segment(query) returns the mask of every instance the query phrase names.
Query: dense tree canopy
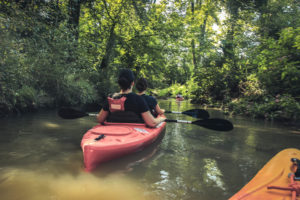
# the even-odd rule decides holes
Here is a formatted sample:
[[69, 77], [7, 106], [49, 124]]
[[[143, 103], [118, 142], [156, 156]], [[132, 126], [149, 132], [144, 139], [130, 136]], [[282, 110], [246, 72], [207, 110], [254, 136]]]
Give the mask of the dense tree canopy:
[[[65, 105], [78, 105], [101, 102], [108, 93], [116, 90], [116, 74], [119, 68], [131, 68], [137, 76], [145, 76], [149, 81], [153, 93], [159, 96], [170, 96], [181, 93], [195, 102], [204, 103], [222, 102], [236, 111], [241, 110], [262, 115], [280, 115], [289, 118], [299, 118], [300, 82], [300, 14], [300, 5], [298, 0], [248, 0], [244, 1], [234, 0], [120, 0], [70, 0], [50, 1], [44, 0], [30, 1], [16, 0], [11, 1], [5, 0], [0, 2], [0, 55], [0, 112], [4, 114], [12, 111], [19, 112], [46, 106], [51, 107]], [[269, 110], [277, 110], [275, 114]]]

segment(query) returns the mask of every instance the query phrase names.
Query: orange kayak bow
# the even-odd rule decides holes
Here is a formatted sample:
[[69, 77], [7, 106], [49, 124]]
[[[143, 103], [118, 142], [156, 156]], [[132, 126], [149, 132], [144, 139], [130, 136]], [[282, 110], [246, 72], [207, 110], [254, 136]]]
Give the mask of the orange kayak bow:
[[286, 149], [280, 152], [271, 159], [255, 176], [255, 177], [238, 192], [228, 200], [300, 200], [300, 161], [300, 150], [291, 148], [290, 149]]

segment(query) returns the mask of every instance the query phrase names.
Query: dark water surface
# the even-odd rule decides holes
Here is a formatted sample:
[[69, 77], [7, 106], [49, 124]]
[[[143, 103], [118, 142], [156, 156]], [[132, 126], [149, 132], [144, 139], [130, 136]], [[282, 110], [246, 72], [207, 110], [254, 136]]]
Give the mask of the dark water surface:
[[[208, 110], [212, 119], [216, 117], [230, 120], [236, 128], [229, 132], [214, 131], [193, 125], [174, 123], [167, 124], [166, 129], [159, 140], [142, 151], [102, 165], [92, 173], [86, 173], [83, 169], [83, 159], [80, 147], [81, 138], [86, 131], [97, 123], [94, 117], [88, 117], [72, 120], [65, 120], [58, 117], [54, 111], [23, 115], [24, 116], [0, 119], [0, 200], [91, 200], [95, 199], [100, 200], [154, 199], [161, 200], [219, 200], [228, 199], [250, 180], [265, 163], [277, 153], [286, 148], [299, 148], [300, 138], [300, 130], [292, 127], [286, 127], [277, 123], [240, 117], [228, 118], [216, 110]], [[160, 101], [160, 106], [166, 110], [181, 111], [199, 107], [186, 101], [177, 103], [173, 100]], [[196, 120], [188, 116], [176, 114], [168, 114], [168, 118], [173, 119]]]

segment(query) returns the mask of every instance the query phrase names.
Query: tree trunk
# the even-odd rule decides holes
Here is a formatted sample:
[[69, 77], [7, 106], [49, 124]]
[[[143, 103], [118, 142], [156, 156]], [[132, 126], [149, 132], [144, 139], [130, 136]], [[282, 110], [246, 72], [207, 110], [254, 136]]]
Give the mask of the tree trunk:
[[101, 62], [99, 69], [102, 69], [107, 68], [109, 62], [110, 56], [112, 52], [115, 41], [115, 35], [114, 31], [115, 27], [116, 24], [113, 24], [110, 30], [110, 34], [106, 44], [105, 54]]
[[112, 23], [110, 30], [109, 37], [107, 41], [105, 50], [105, 54], [103, 58], [99, 67], [97, 68], [100, 70], [108, 67], [109, 61], [112, 54], [115, 43], [116, 37], [114, 30], [115, 30], [115, 26], [119, 23], [120, 14], [122, 10], [123, 6], [123, 2], [118, 11], [118, 12], [115, 13], [115, 17], [111, 17], [111, 16], [107, 7], [107, 4], [105, 0], [103, 0], [105, 7], [106, 10], [108, 14], [110, 19], [111, 19]]
[[[195, 41], [193, 38], [191, 42], [192, 50], [193, 59], [194, 69], [198, 68], [197, 67], [197, 63], [196, 52], [195, 45]], [[192, 24], [194, 21], [194, 8], [195, 10], [194, 0], [192, 0], [191, 3], [192, 20]]]
[[202, 52], [205, 48], [205, 39], [206, 31], [206, 27], [208, 16], [208, 12], [205, 12], [205, 18], [203, 23], [200, 28], [199, 46], [199, 52], [200, 56], [199, 57], [199, 61], [200, 65], [202, 64], [202, 60], [203, 56]]
[[74, 33], [76, 40], [78, 39], [79, 35], [79, 29], [78, 31], [79, 26], [80, 10], [81, 1], [79, 0], [69, 0], [68, 6], [69, 18], [69, 22], [68, 22], [70, 27]]

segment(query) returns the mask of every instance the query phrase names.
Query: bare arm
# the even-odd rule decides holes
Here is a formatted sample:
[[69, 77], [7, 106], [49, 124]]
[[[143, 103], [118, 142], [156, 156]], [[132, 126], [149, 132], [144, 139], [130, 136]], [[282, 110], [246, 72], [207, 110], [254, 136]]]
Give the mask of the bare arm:
[[154, 118], [152, 114], [151, 115], [150, 111], [145, 111], [147, 112], [141, 113], [143, 119], [148, 126], [153, 127], [154, 127], [165, 120], [165, 117], [160, 117]]
[[103, 123], [106, 119], [109, 113], [108, 111], [104, 111], [102, 108], [97, 117], [97, 119], [99, 123]]
[[155, 108], [156, 113], [159, 114], [164, 114], [165, 110], [160, 108], [161, 107], [157, 104]]

